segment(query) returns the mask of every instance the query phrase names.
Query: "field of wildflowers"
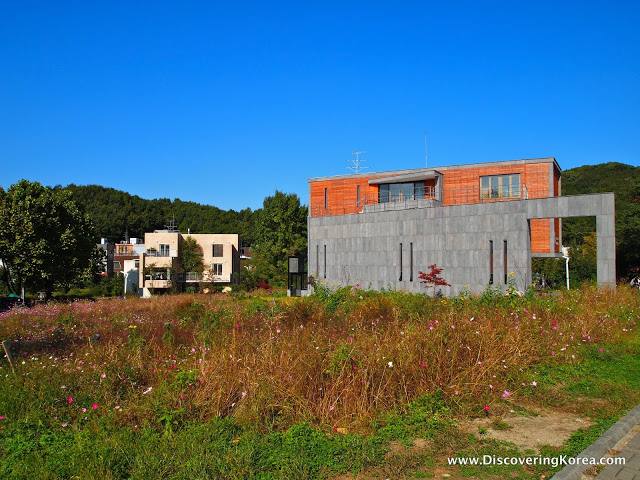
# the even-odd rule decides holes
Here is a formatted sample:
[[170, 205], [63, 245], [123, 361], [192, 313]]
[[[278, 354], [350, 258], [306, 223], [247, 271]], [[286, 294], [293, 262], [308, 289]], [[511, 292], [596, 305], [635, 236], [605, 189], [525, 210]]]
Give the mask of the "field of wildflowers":
[[[234, 299], [223, 294], [166, 296], [149, 299], [115, 299], [44, 305], [0, 314], [0, 340], [9, 339], [15, 365], [0, 361], [0, 472], [6, 478], [315, 478], [361, 469], [384, 461], [388, 441], [414, 435], [424, 438], [456, 437], [455, 418], [494, 415], [518, 405], [565, 405], [571, 397], [586, 413], [603, 419], [618, 416], [640, 399], [640, 386], [622, 380], [616, 384], [617, 394], [598, 393], [607, 399], [597, 405], [578, 399], [595, 394], [572, 380], [591, 363], [613, 369], [616, 360], [640, 352], [637, 324], [640, 317], [640, 299], [634, 290], [600, 291], [588, 288], [548, 296], [517, 298], [488, 295], [441, 299], [392, 291], [380, 293], [347, 286], [302, 299], [253, 296]], [[637, 363], [626, 366], [629, 375], [640, 375]], [[435, 443], [437, 448], [452, 449], [455, 443]]]

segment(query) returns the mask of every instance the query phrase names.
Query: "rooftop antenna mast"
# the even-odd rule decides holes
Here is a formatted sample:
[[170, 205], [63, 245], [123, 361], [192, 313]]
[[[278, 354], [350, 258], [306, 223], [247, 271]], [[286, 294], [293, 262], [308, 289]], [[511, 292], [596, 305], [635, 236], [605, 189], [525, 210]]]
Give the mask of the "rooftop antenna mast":
[[169, 219], [168, 224], [169, 225], [165, 225], [165, 229], [169, 232], [177, 232], [177, 229], [175, 223], [175, 214], [173, 214], [171, 219]]
[[425, 167], [428, 167], [427, 158], [427, 133], [426, 130], [424, 134], [425, 144]]
[[346, 167], [347, 169], [352, 171], [357, 174], [360, 173], [360, 170], [368, 169], [370, 167], [361, 166], [360, 163], [366, 161], [366, 159], [359, 158], [359, 155], [367, 152], [363, 151], [354, 151], [353, 150], [352, 155], [356, 155], [356, 159], [350, 159], [349, 162], [354, 164], [353, 165], [355, 166], [350, 167]]

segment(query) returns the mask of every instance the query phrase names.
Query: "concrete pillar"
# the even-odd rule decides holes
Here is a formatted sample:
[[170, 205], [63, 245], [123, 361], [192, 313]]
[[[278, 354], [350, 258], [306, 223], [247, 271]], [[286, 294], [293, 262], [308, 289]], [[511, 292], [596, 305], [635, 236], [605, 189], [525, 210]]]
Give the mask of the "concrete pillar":
[[616, 281], [616, 260], [615, 253], [616, 249], [615, 238], [615, 215], [597, 215], [596, 220], [597, 250], [597, 282], [600, 287], [615, 287]]

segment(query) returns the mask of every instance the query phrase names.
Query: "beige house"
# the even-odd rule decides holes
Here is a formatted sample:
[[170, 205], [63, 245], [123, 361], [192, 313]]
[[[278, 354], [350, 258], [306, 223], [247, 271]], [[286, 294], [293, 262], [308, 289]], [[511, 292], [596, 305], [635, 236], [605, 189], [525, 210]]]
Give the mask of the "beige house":
[[[143, 297], [147, 297], [155, 293], [163, 293], [174, 286], [178, 286], [181, 291], [190, 285], [199, 285], [203, 283], [213, 284], [228, 285], [234, 281], [233, 274], [240, 271], [239, 238], [238, 234], [183, 234], [179, 232], [164, 230], [157, 230], [152, 233], [145, 233], [144, 244], [147, 252], [140, 255], [139, 285], [142, 290]], [[193, 272], [180, 272], [180, 253], [183, 242], [189, 237], [193, 238], [202, 249], [203, 273]]]

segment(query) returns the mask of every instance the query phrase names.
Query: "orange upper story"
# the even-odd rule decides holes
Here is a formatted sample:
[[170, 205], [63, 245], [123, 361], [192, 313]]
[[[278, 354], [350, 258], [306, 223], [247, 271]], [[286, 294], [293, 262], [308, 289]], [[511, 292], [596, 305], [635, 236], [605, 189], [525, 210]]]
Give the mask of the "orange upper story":
[[[407, 170], [317, 178], [310, 179], [309, 213], [311, 217], [360, 213], [366, 205], [411, 200], [432, 199], [435, 206], [440, 205], [444, 206], [495, 201], [505, 201], [528, 198], [541, 198], [560, 195], [560, 169], [554, 158], [519, 160]], [[557, 237], [560, 227], [557, 218], [552, 225], [548, 220], [532, 220], [532, 251], [537, 252], [550, 252], [552, 243], [556, 243], [555, 252], [559, 251], [559, 242], [550, 242], [550, 233], [553, 225]]]

